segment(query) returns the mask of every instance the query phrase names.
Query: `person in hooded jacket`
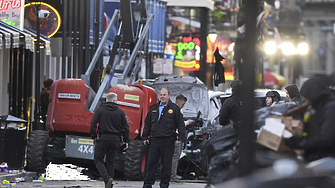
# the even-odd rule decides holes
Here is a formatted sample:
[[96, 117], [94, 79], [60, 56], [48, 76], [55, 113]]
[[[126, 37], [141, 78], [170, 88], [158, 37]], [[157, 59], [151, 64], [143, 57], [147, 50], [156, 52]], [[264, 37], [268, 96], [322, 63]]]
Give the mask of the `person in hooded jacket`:
[[310, 104], [313, 110], [311, 110], [310, 119], [308, 127], [304, 126], [304, 132], [303, 136], [298, 136], [296, 135], [284, 140], [287, 146], [293, 149], [300, 149], [304, 150], [304, 157], [307, 162], [317, 160], [328, 156], [335, 157], [335, 125], [334, 127], [335, 118], [334, 114], [335, 110], [335, 97], [326, 87], [326, 85], [316, 78], [314, 77], [306, 81], [303, 85], [300, 91], [301, 94], [304, 98], [306, 103]]
[[241, 91], [242, 80], [234, 80], [230, 85], [232, 90], [232, 94], [229, 98], [225, 100], [220, 110], [219, 117], [219, 121], [220, 125], [225, 126], [231, 124], [232, 124], [234, 129], [238, 131], [238, 127], [236, 126], [240, 120], [239, 113], [240, 106], [242, 105], [242, 101], [240, 97]]
[[291, 84], [285, 87], [286, 95], [286, 99], [287, 97], [288, 101], [291, 101], [297, 103], [297, 105], [298, 105], [302, 104], [302, 102], [299, 90], [296, 84]]
[[[124, 111], [117, 106], [117, 94], [113, 93], [108, 93], [106, 96], [106, 103], [95, 111], [94, 115], [91, 121], [90, 135], [93, 140], [93, 144], [95, 145], [94, 156], [94, 162], [102, 178], [105, 183], [105, 187], [109, 188], [113, 187], [113, 183], [115, 162], [115, 157], [118, 149], [121, 145], [123, 135], [123, 143], [125, 146], [124, 150], [128, 148], [129, 136], [129, 128]], [[104, 158], [106, 154], [106, 167], [104, 164]], [[97, 131], [97, 123], [99, 126]]]
[[[50, 89], [52, 84], [53, 84], [53, 80], [51, 79], [46, 79], [43, 81], [44, 87], [41, 92], [41, 106], [42, 120], [45, 126], [46, 122], [47, 114], [49, 102]], [[44, 130], [46, 130], [46, 128], [44, 125]]]

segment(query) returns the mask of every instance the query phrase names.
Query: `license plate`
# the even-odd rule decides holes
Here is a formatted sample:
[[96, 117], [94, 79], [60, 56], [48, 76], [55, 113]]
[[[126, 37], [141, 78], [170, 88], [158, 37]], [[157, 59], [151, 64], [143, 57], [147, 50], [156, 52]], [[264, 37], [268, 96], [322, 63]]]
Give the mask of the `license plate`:
[[88, 137], [84, 137], [74, 136], [67, 135], [66, 138], [65, 151], [66, 157], [78, 158], [85, 159], [94, 160], [94, 148], [93, 141], [92, 139]]

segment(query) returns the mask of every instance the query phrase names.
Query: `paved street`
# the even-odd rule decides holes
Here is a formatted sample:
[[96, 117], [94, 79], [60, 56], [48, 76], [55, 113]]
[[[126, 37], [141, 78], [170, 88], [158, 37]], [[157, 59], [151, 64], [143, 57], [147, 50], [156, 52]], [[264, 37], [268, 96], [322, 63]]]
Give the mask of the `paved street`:
[[[41, 183], [40, 182], [30, 183], [22, 182], [21, 184], [17, 184], [15, 187], [20, 188], [27, 187], [31, 187], [52, 188], [60, 188], [76, 186], [85, 187], [100, 188], [104, 188], [104, 183], [101, 181], [45, 181]], [[196, 182], [187, 181], [180, 183], [171, 183], [170, 188], [204, 188], [206, 184], [203, 182]], [[143, 181], [115, 181], [114, 184], [114, 188], [124, 187], [129, 188], [141, 188], [143, 184]], [[159, 182], [156, 182], [153, 188], [159, 188]]]
[[[15, 181], [15, 178], [25, 178], [28, 182], [21, 182], [11, 186], [7, 186], [12, 188], [17, 187], [17, 188], [30, 187], [53, 188], [63, 188], [67, 187], [71, 188], [75, 188], [75, 186], [85, 187], [100, 188], [104, 188], [104, 184], [103, 181], [89, 180], [91, 181], [50, 181], [52, 180], [41, 182], [30, 182], [34, 179], [36, 179], [36, 174], [32, 172], [28, 172], [15, 174], [11, 174], [2, 172], [0, 172], [0, 187], [7, 187], [1, 184], [3, 180], [7, 180], [11, 182]], [[204, 188], [207, 183], [203, 180], [181, 180], [181, 183], [171, 183], [169, 188]], [[133, 188], [141, 188], [143, 184], [143, 181], [132, 181], [114, 180], [114, 188], [122, 187]], [[159, 188], [159, 181], [158, 180], [152, 188]]]

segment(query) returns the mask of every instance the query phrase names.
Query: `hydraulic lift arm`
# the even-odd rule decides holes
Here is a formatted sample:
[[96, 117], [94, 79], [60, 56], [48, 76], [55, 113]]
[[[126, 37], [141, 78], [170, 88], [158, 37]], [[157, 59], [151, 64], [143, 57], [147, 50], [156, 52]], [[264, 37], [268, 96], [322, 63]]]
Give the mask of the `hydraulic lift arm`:
[[[89, 81], [89, 76], [91, 73], [99, 56], [100, 56], [104, 43], [105, 43], [116, 20], [117, 16], [121, 16], [117, 36], [116, 34], [115, 38], [112, 50], [111, 49], [110, 59], [105, 72], [103, 80], [93, 101], [89, 109], [90, 112], [94, 112], [98, 105], [100, 100], [105, 92], [107, 91], [108, 87], [117, 84], [124, 84], [127, 76], [131, 70], [130, 78], [127, 84], [132, 83], [139, 70], [140, 65], [142, 61], [143, 56], [144, 44], [144, 40], [148, 37], [147, 33], [148, 33], [151, 22], [153, 21], [154, 15], [148, 15], [148, 18], [144, 0], [140, 3], [141, 7], [141, 17], [137, 28], [136, 39], [134, 36], [131, 4], [131, 0], [122, 0], [120, 4], [121, 13], [118, 15], [119, 11], [115, 10], [112, 20], [108, 26], [106, 31], [86, 73], [81, 77], [88, 85]], [[116, 65], [120, 63], [122, 56], [126, 50], [129, 50], [131, 53], [130, 57], [124, 69], [120, 72], [121, 71], [116, 69], [120, 67]]]
[[90, 83], [90, 76], [102, 51], [103, 47], [107, 40], [108, 36], [109, 36], [114, 24], [119, 16], [119, 10], [115, 10], [112, 18], [107, 28], [105, 33], [104, 34], [100, 43], [95, 53], [87, 70], [84, 75], [81, 75], [81, 79], [84, 80], [87, 85], [91, 84]]

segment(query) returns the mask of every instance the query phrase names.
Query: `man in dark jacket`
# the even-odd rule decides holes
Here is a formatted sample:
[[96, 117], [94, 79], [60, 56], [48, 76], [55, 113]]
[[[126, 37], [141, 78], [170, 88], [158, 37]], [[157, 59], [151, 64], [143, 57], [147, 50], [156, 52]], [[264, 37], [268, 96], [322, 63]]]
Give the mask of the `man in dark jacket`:
[[238, 130], [237, 124], [240, 120], [239, 114], [239, 110], [242, 103], [241, 99], [240, 98], [241, 91], [240, 91], [242, 83], [242, 81], [238, 80], [234, 80], [230, 85], [232, 90], [232, 94], [231, 97], [225, 100], [220, 110], [219, 117], [219, 121], [220, 125], [225, 126], [230, 124], [233, 125], [234, 129], [237, 130]]
[[155, 173], [159, 159], [161, 159], [162, 166], [162, 170], [160, 186], [162, 188], [168, 188], [171, 174], [172, 159], [174, 152], [176, 136], [176, 129], [178, 128], [179, 135], [177, 143], [181, 143], [185, 141], [185, 127], [181, 110], [177, 105], [170, 100], [170, 95], [169, 91], [165, 88], [161, 89], [159, 94], [160, 100], [159, 102], [151, 106], [147, 114], [145, 121], [145, 125], [143, 130], [142, 139], [145, 145], [150, 143], [148, 155], [147, 173], [146, 174], [143, 186], [143, 188], [152, 188], [155, 182]]
[[310, 119], [309, 126], [304, 128], [304, 132], [307, 133], [302, 136], [294, 136], [288, 139], [285, 139], [285, 143], [290, 147], [294, 149], [303, 149], [305, 152], [304, 156], [306, 161], [310, 162], [316, 160], [326, 157], [330, 156], [335, 157], [335, 125], [334, 127], [335, 118], [334, 114], [335, 110], [335, 97], [326, 87], [321, 81], [316, 78], [311, 78], [305, 82], [300, 91], [301, 95], [305, 97], [305, 102], [311, 104], [311, 106], [314, 110], [314, 114], [311, 114]]
[[[94, 158], [95, 165], [99, 172], [105, 183], [105, 188], [110, 188], [113, 186], [114, 168], [114, 162], [117, 150], [120, 146], [121, 140], [123, 134], [123, 144], [125, 144], [125, 149], [129, 148], [128, 147], [129, 137], [129, 128], [124, 111], [117, 106], [117, 95], [114, 93], [108, 93], [106, 97], [106, 104], [98, 108], [95, 112], [91, 122], [91, 126], [90, 133], [93, 140], [93, 144], [95, 145]], [[106, 154], [106, 168], [104, 162], [104, 158]], [[97, 131], [97, 123], [99, 126]]]

